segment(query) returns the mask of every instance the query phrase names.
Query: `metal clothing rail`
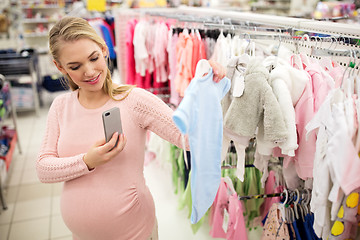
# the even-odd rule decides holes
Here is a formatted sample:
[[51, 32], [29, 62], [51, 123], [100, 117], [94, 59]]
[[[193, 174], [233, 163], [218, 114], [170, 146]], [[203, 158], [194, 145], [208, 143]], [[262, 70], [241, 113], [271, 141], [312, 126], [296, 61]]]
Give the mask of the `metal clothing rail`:
[[210, 8], [200, 8], [183, 6], [178, 8], [170, 9], [165, 9], [157, 8], [149, 10], [150, 9], [143, 9], [135, 10], [139, 13], [154, 16], [159, 16], [177, 19], [181, 21], [187, 21], [209, 23], [218, 23], [222, 20], [226, 23], [230, 21], [233, 24], [241, 23], [256, 24], [271, 26], [275, 28], [289, 28], [302, 31], [326, 34], [335, 35], [351, 38], [360, 38], [360, 27], [355, 24], [349, 24], [332, 22], [320, 21], [309, 19], [288, 17], [260, 14], [248, 12], [243, 12], [227, 10], [222, 10]]
[[351, 37], [360, 38], [360, 27], [355, 24], [349, 24], [329, 22], [319, 21], [308, 19], [277, 16], [261, 14], [252, 13], [248, 12], [241, 12], [208, 8], [182, 7], [177, 8], [177, 13], [181, 13], [200, 16], [217, 16], [225, 19], [229, 18], [233, 21], [248, 22], [266, 25], [288, 28], [292, 28], [298, 30], [302, 30], [310, 32], [322, 33], [326, 34], [339, 35], [347, 37]]
[[337, 56], [350, 57], [359, 58], [360, 56], [360, 51], [359, 49], [347, 50], [341, 50], [321, 49], [313, 49], [312, 54], [316, 56]]
[[[190, 15], [185, 13], [178, 12], [174, 12], [170, 10], [166, 9], [162, 10], [163, 9], [157, 10], [144, 10], [138, 9], [140, 15], [147, 15], [155, 17], [161, 17], [178, 20], [179, 22], [198, 23], [202, 24], [205, 27], [211, 27], [220, 29], [237, 30], [246, 30], [256, 31], [277, 32], [282, 33], [292, 31], [292, 28], [289, 28], [276, 26], [272, 28], [270, 27], [260, 27], [258, 24], [254, 26], [254, 23], [247, 21], [246, 22], [240, 21], [236, 21], [230, 18], [225, 18], [217, 16]], [[157, 12], [159, 11], [165, 11], [163, 12]]]
[[284, 193], [274, 193], [272, 194], [261, 194], [257, 195], [245, 196], [238, 196], [238, 199], [241, 200], [246, 200], [255, 199], [264, 198], [279, 197], [284, 196]]
[[[126, 19], [137, 18], [141, 19], [151, 17], [163, 17], [174, 20], [173, 27], [188, 27], [201, 29], [201, 26], [223, 30], [237, 34], [244, 34], [244, 39], [260, 39], [265, 41], [269, 44], [280, 44], [289, 48], [292, 52], [297, 53], [301, 52], [311, 57], [319, 59], [324, 56], [331, 56], [333, 60], [343, 66], [347, 66], [349, 62], [348, 58], [352, 56], [350, 51], [360, 49], [360, 27], [355, 24], [349, 24], [319, 21], [308, 19], [297, 18], [259, 14], [248, 12], [242, 12], [208, 8], [184, 7], [177, 8], [163, 8], [141, 9], [114, 9], [115, 21], [122, 24], [115, 24], [115, 31], [119, 33], [125, 33]], [[309, 37], [307, 42], [302, 37], [306, 34], [310, 35], [321, 34], [326, 36], [321, 37], [319, 42], [313, 37]], [[124, 51], [126, 45], [124, 41], [117, 39], [118, 44], [117, 51], [120, 52]], [[124, 63], [119, 59], [118, 64], [119, 69], [125, 69]], [[356, 58], [360, 56], [357, 52]], [[317, 50], [322, 48], [322, 52]], [[324, 41], [329, 39], [331, 41]], [[121, 77], [125, 78], [125, 75]]]

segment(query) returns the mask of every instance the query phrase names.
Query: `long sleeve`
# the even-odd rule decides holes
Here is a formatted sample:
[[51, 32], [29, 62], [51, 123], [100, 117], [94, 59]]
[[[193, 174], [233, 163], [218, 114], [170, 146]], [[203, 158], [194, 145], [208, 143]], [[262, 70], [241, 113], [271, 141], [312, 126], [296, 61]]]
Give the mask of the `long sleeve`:
[[90, 172], [87, 167], [83, 160], [84, 154], [74, 155], [76, 156], [60, 158], [58, 154], [58, 141], [60, 133], [60, 130], [58, 118], [59, 107], [61, 106], [61, 102], [55, 100], [50, 108], [48, 115], [47, 122], [44, 139], [43, 140], [37, 161], [36, 166], [38, 176], [41, 182], [48, 183], [67, 181], [81, 176]]
[[[181, 138], [181, 134], [172, 119], [173, 110], [169, 107], [160, 99], [151, 93], [147, 91], [142, 89], [137, 88], [132, 90], [137, 93], [128, 96], [126, 100], [130, 101], [132, 105], [131, 107], [133, 110], [133, 120], [142, 128], [149, 130], [153, 132], [162, 138], [179, 147], [179, 148], [183, 148], [183, 146]], [[186, 149], [189, 150], [188, 144], [186, 144]]]

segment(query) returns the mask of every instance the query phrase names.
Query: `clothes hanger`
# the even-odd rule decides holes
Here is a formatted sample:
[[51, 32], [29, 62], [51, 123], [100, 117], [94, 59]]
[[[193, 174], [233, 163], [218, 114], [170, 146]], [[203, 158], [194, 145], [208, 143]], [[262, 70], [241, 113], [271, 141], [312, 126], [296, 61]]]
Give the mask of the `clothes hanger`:
[[[305, 34], [301, 37], [300, 41], [302, 41], [301, 47], [302, 45], [302, 47], [305, 46], [304, 43], [306, 39], [309, 40], [310, 39], [309, 35]], [[300, 54], [300, 51], [298, 46], [297, 51], [296, 55], [297, 54]]]
[[[332, 70], [334, 68], [332, 62], [333, 64], [333, 58], [334, 54], [331, 54], [331, 57], [324, 57], [319, 61], [321, 66], [328, 71]], [[330, 50], [334, 42], [335, 39], [336, 43], [334, 50], [335, 48], [336, 50], [337, 43], [337, 39], [333, 36], [330, 37], [331, 41], [331, 42], [328, 48], [327, 49], [330, 54]]]
[[351, 97], [354, 93], [355, 95], [355, 85], [356, 77], [354, 73], [355, 73], [356, 67], [356, 61], [358, 60], [357, 57], [357, 53], [354, 49], [353, 52], [354, 59], [353, 60], [354, 66], [350, 69], [349, 74], [350, 93], [348, 94], [351, 94]]
[[289, 198], [289, 193], [287, 189], [284, 189], [283, 193], [285, 196], [285, 198], [284, 202], [279, 204], [278, 207], [278, 211], [279, 209], [283, 220], [286, 221], [287, 219], [286, 214], [286, 210]]
[[[338, 49], [337, 48], [338, 43], [338, 39], [335, 37], [334, 36], [335, 43], [334, 50]], [[333, 61], [334, 55], [331, 55], [331, 64], [332, 64], [334, 60]], [[329, 50], [331, 46], [332, 45], [330, 45]]]
[[250, 46], [251, 40], [250, 34], [246, 33], [245, 32], [244, 38], [246, 41], [246, 36], [248, 36], [248, 41], [247, 48], [246, 46], [244, 53], [245, 51], [245, 55], [248, 51]]
[[[315, 46], [311, 47], [311, 56], [315, 56], [315, 58], [312, 58], [313, 62], [319, 62], [317, 56], [316, 58], [316, 54], [314, 54], [314, 50], [318, 49], [322, 49], [322, 38], [318, 36], [315, 36], [313, 37], [315, 41]], [[319, 47], [318, 45], [319, 43]]]
[[[360, 94], [360, 61], [358, 58], [357, 61], [358, 59], [358, 64], [354, 69], [354, 73], [353, 73], [355, 77], [355, 93], [358, 97]], [[357, 68], [357, 73], [356, 71]], [[356, 53], [357, 55], [357, 52]]]
[[351, 48], [350, 53], [349, 62], [345, 69], [345, 70], [342, 77], [340, 88], [343, 88], [343, 84], [345, 79], [345, 76], [348, 70], [352, 68], [354, 68], [355, 64], [353, 61], [352, 63], [353, 53], [354, 52]]
[[300, 204], [301, 207], [302, 205], [303, 210], [303, 214], [306, 215], [310, 212], [308, 212], [308, 208], [306, 204], [306, 203], [308, 199], [308, 191], [309, 191], [308, 189], [304, 189], [301, 193], [302, 200]]
[[296, 216], [294, 208], [294, 203], [296, 199], [295, 200], [296, 195], [295, 197], [295, 193], [294, 191], [290, 191], [288, 203], [285, 205], [288, 217], [288, 220], [292, 222], [296, 221]]
[[304, 204], [306, 207], [308, 211], [307, 213], [310, 214], [311, 212], [310, 205], [311, 197], [312, 195], [311, 190], [306, 188], [305, 190], [306, 192], [306, 200]]
[[286, 208], [288, 209], [288, 217], [287, 222], [292, 223], [296, 220], [294, 212], [294, 209], [290, 207]]
[[297, 48], [297, 53], [292, 55], [291, 60], [291, 66], [295, 67], [295, 68], [300, 70], [304, 70], [304, 68], [302, 60], [300, 56], [300, 46], [304, 47], [305, 45], [304, 43], [307, 38], [307, 40], [308, 42], [310, 38], [307, 34], [304, 34], [299, 41], [299, 42], [302, 41], [302, 44], [298, 43]]
[[195, 31], [195, 35], [198, 39], [199, 40], [201, 41], [202, 39], [200, 33], [199, 28], [196, 28]]
[[190, 36], [189, 35], [188, 25], [186, 21], [184, 24], [182, 33], [186, 36]]
[[[359, 66], [360, 60], [357, 66], [353, 65], [355, 66], [351, 69], [349, 74], [352, 76], [355, 76], [355, 71], [358, 66]], [[354, 64], [356, 64], [356, 62], [358, 59], [357, 55], [357, 51], [355, 50], [353, 50], [354, 58]]]
[[300, 200], [300, 194], [298, 189], [295, 189], [294, 196], [294, 210], [296, 219], [299, 219], [300, 218], [299, 213], [298, 204]]
[[273, 64], [270, 65], [269, 73], [270, 72], [277, 66], [279, 56], [278, 56], [281, 44], [281, 30], [279, 27], [278, 31], [279, 29], [279, 35], [278, 33], [279, 41], [276, 51], [275, 58]]

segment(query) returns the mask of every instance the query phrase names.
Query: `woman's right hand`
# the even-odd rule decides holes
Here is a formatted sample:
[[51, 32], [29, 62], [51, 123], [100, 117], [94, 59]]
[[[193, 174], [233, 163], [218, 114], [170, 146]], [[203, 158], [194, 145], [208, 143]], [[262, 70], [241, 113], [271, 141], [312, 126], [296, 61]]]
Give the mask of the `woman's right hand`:
[[[106, 143], [105, 139], [96, 142], [84, 156], [83, 160], [86, 164], [87, 165], [89, 170], [91, 170], [98, 166], [99, 166], [108, 162], [123, 150], [126, 144], [126, 138], [124, 134], [120, 134], [120, 136], [117, 132], [113, 134], [113, 135], [109, 142]], [[116, 147], [113, 146], [115, 146], [118, 135], [119, 135], [119, 138], [118, 143]]]

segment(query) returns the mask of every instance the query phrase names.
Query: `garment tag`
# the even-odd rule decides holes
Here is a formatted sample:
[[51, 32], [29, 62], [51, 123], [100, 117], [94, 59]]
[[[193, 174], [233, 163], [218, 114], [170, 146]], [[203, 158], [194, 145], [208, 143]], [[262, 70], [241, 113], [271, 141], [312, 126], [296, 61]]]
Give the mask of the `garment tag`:
[[233, 91], [233, 97], [241, 97], [244, 91], [244, 76], [240, 76], [235, 79], [235, 81]]
[[229, 220], [229, 214], [227, 210], [226, 209], [225, 207], [224, 210], [224, 214], [223, 223], [222, 227], [225, 233], [227, 233]]

